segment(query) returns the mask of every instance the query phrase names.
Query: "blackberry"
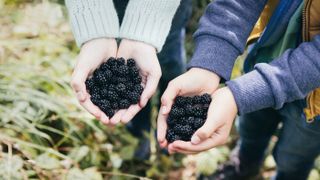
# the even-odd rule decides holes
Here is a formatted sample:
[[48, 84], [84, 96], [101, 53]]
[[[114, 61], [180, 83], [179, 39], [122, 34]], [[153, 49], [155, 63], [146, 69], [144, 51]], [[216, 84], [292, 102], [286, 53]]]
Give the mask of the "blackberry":
[[139, 76], [139, 69], [135, 66], [129, 68], [129, 73], [131, 77], [134, 77]]
[[117, 67], [117, 72], [118, 74], [116, 75], [123, 76], [127, 75], [129, 71], [127, 66], [126, 65], [122, 65]]
[[110, 108], [111, 109], [105, 109], [107, 110], [103, 111], [107, 116], [111, 118], [112, 117], [114, 116], [115, 112], [115, 110], [114, 110]]
[[122, 93], [126, 92], [126, 88], [125, 84], [121, 83], [119, 83], [116, 87], [116, 89], [118, 94], [122, 94]]
[[204, 125], [205, 121], [205, 119], [199, 118], [194, 118], [193, 123], [193, 127], [194, 129], [198, 129]]
[[202, 95], [201, 98], [201, 103], [204, 104], [210, 104], [212, 99], [211, 100], [211, 96], [207, 93], [206, 93]]
[[137, 77], [133, 78], [133, 82], [136, 84], [141, 84], [142, 80], [141, 76], [135, 76]]
[[107, 98], [108, 92], [109, 91], [107, 86], [106, 88], [104, 88], [100, 90], [100, 94], [102, 97]]
[[101, 70], [105, 71], [110, 69], [111, 68], [105, 61], [104, 63], [100, 65]]
[[203, 111], [201, 107], [195, 107], [194, 110], [194, 116], [199, 117], [201, 117], [203, 115]]
[[179, 140], [180, 139], [178, 135], [176, 135], [174, 131], [170, 129], [168, 129], [166, 136], [167, 141], [170, 143], [174, 142], [175, 140]]
[[117, 78], [116, 79], [117, 84], [118, 83], [122, 83], [126, 84], [128, 82], [128, 78], [123, 77], [119, 77]]
[[176, 117], [180, 117], [185, 115], [185, 112], [183, 108], [175, 107], [173, 107], [169, 115], [175, 118]]
[[115, 102], [118, 101], [119, 97], [117, 93], [114, 91], [109, 91], [107, 95], [108, 100], [113, 101], [111, 102]]
[[133, 91], [134, 86], [135, 86], [133, 82], [127, 82], [126, 85], [127, 90], [131, 91], [132, 89]]
[[94, 104], [98, 106], [101, 99], [101, 96], [97, 93], [93, 93], [90, 98], [91, 102]]
[[176, 125], [177, 120], [172, 118], [168, 118], [167, 120], [167, 124], [169, 127], [169, 129], [174, 127], [175, 123]]
[[93, 78], [89, 78], [91, 79], [87, 79], [85, 82], [86, 88], [89, 93], [90, 91], [95, 85]]
[[132, 67], [136, 65], [135, 60], [131, 58], [127, 60], [127, 66]]
[[195, 104], [201, 104], [202, 100], [201, 96], [194, 96], [192, 99], [192, 103]]
[[185, 107], [185, 114], [188, 115], [193, 115], [194, 113], [193, 106], [189, 104], [188, 103]]
[[135, 104], [137, 104], [139, 102], [140, 98], [140, 94], [134, 91], [132, 92], [131, 92], [129, 97], [130, 99], [130, 103]]
[[136, 86], [135, 84], [133, 91], [139, 94], [140, 95], [141, 95], [144, 89], [141, 84], [137, 84]]
[[117, 64], [120, 66], [125, 65], [125, 59], [122, 57], [121, 57], [117, 59]]
[[103, 111], [105, 111], [111, 108], [110, 106], [110, 102], [108, 100], [104, 99], [100, 101], [99, 100], [98, 106], [99, 104], [99, 108]]
[[185, 103], [188, 104], [192, 104], [192, 97], [185, 97]]
[[177, 96], [175, 100], [175, 104], [178, 106], [184, 106], [186, 102], [186, 98], [182, 96]]
[[111, 108], [114, 109], [119, 109], [119, 106], [117, 102], [112, 102], [111, 104]]
[[95, 74], [95, 81], [101, 84], [107, 84], [108, 80], [104, 74], [105, 73], [101, 70], [97, 70]]
[[182, 117], [179, 119], [179, 123], [184, 125], [189, 124], [189, 120], [188, 117]]
[[120, 100], [119, 104], [119, 108], [122, 109], [126, 109], [130, 107], [130, 102], [126, 99], [122, 99], [124, 100]]
[[112, 84], [111, 83], [108, 87], [108, 91], [116, 91], [116, 86]]
[[195, 118], [191, 116], [187, 118], [187, 124], [193, 124], [195, 120]]
[[108, 69], [104, 71], [105, 77], [108, 81], [109, 80], [112, 79], [113, 75], [111, 70]]
[[108, 59], [106, 63], [107, 66], [111, 68], [108, 69], [112, 69], [116, 67], [117, 65], [117, 60], [114, 58], [112, 57]]

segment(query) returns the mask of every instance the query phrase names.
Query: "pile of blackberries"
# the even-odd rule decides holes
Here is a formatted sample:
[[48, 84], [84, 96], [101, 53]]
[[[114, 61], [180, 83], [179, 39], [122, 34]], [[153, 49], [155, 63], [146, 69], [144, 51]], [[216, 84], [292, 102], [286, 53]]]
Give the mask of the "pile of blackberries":
[[86, 87], [88, 92], [91, 96], [91, 101], [97, 106], [109, 117], [113, 116], [117, 110], [122, 109], [127, 109], [130, 105], [137, 104], [143, 91], [143, 88], [141, 84], [142, 79], [139, 73], [139, 68], [137, 67], [134, 59], [128, 59], [127, 63], [124, 58], [109, 58], [106, 62], [100, 65], [100, 67], [95, 70], [92, 77], [86, 80]]
[[209, 106], [211, 102], [211, 96], [207, 93], [200, 96], [188, 97], [184, 97], [180, 96], [176, 97], [175, 101], [169, 114], [167, 121], [168, 127], [166, 137], [169, 143], [170, 143], [176, 140], [190, 141], [192, 136], [198, 128], [199, 129], [205, 122], [207, 117], [207, 113]]

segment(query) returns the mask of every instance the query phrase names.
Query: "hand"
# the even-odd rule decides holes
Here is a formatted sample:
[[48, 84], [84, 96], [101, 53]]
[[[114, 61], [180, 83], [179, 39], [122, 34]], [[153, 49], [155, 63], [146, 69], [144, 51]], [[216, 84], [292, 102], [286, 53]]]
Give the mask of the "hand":
[[137, 65], [140, 69], [140, 74], [142, 77], [142, 85], [144, 86], [144, 90], [141, 95], [140, 101], [138, 104], [130, 106], [127, 110], [119, 110], [113, 117], [110, 121], [112, 124], [116, 124], [120, 122], [124, 123], [128, 123], [147, 103], [148, 101], [153, 95], [156, 91], [161, 75], [161, 70], [159, 62], [156, 53], [156, 49], [152, 46], [143, 42], [136, 41], [132, 40], [124, 39], [121, 42], [118, 50], [117, 57], [122, 57], [126, 59], [131, 58], [135, 59]]
[[220, 80], [219, 76], [207, 70], [198, 68], [193, 68], [171, 81], [168, 86], [161, 99], [161, 106], [158, 117], [157, 124], [157, 138], [161, 147], [163, 148], [167, 146], [166, 136], [167, 126], [166, 121], [172, 105], [176, 96], [192, 96], [207, 93], [211, 94], [218, 88]]
[[168, 145], [168, 149], [170, 153], [177, 152], [188, 154], [195, 154], [212, 148], [226, 143], [228, 139], [232, 126], [238, 110], [235, 100], [232, 93], [227, 86], [216, 91], [213, 95], [213, 99], [210, 105], [208, 112], [208, 116], [206, 121], [204, 125], [196, 131], [192, 137], [191, 142], [180, 141], [176, 141]]
[[86, 90], [85, 82], [88, 76], [90, 76], [97, 67], [110, 57], [115, 57], [117, 50], [117, 44], [115, 39], [110, 39], [102, 38], [100, 39], [96, 39], [89, 41], [83, 45], [77, 58], [77, 62], [72, 76], [71, 85], [73, 89], [76, 94], [78, 100], [83, 107], [90, 113], [98, 119], [100, 119], [103, 123], [108, 124], [110, 119], [96, 106], [91, 102], [90, 97]]

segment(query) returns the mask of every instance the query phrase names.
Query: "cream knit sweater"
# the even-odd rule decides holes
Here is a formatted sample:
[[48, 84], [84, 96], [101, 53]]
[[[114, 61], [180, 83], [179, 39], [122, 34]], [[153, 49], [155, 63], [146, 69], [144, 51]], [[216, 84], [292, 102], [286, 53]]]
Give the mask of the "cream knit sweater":
[[98, 38], [123, 38], [145, 42], [152, 45], [160, 52], [170, 29], [173, 17], [180, 3], [180, 0], [130, 0], [126, 9], [124, 19], [120, 28], [118, 17], [112, 0], [66, 0], [66, 4], [69, 14], [69, 16], [73, 33], [78, 46], [80, 47], [87, 41]]

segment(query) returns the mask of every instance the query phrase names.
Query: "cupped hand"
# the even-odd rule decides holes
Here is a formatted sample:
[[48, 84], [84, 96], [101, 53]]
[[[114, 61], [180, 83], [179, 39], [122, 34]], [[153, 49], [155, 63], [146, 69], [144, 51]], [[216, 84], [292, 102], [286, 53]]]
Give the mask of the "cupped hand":
[[141, 95], [140, 101], [137, 105], [132, 105], [127, 109], [123, 110], [119, 110], [110, 120], [111, 124], [116, 124], [120, 122], [127, 123], [146, 105], [148, 101], [153, 95], [156, 91], [159, 81], [161, 77], [161, 68], [157, 57], [157, 53], [155, 47], [143, 42], [125, 39], [123, 39], [120, 44], [117, 54], [117, 57], [122, 57], [126, 59], [132, 58], [135, 59], [136, 63], [140, 70], [140, 74], [142, 77], [142, 85], [144, 86], [144, 90]]
[[179, 140], [169, 144], [168, 149], [170, 153], [177, 152], [187, 154], [195, 154], [204, 151], [208, 150], [217, 146], [225, 144], [227, 142], [233, 123], [238, 111], [236, 103], [232, 93], [228, 87], [223, 88], [219, 89], [213, 94], [213, 98], [211, 103], [209, 107], [207, 119], [204, 125], [195, 132], [192, 137], [190, 142], [181, 141]]
[[166, 138], [167, 124], [166, 120], [176, 97], [179, 96], [189, 96], [200, 95], [206, 93], [212, 94], [218, 87], [220, 81], [220, 77], [216, 74], [207, 70], [199, 68], [193, 68], [176, 78], [169, 83], [167, 88], [162, 96], [161, 101], [161, 107], [159, 111], [157, 123], [157, 138], [159, 143], [162, 148], [166, 147], [168, 144]]
[[115, 39], [103, 38], [98, 38], [100, 39], [95, 39], [87, 42], [82, 46], [79, 54], [77, 58], [77, 62], [73, 72], [71, 81], [71, 85], [76, 95], [78, 100], [83, 107], [90, 113], [98, 119], [102, 121], [103, 123], [108, 124], [110, 119], [96, 106], [91, 102], [90, 98], [90, 94], [87, 93], [86, 88], [85, 82], [88, 77], [93, 73], [95, 69], [107, 59], [111, 57], [115, 57], [117, 52], [117, 43]]

